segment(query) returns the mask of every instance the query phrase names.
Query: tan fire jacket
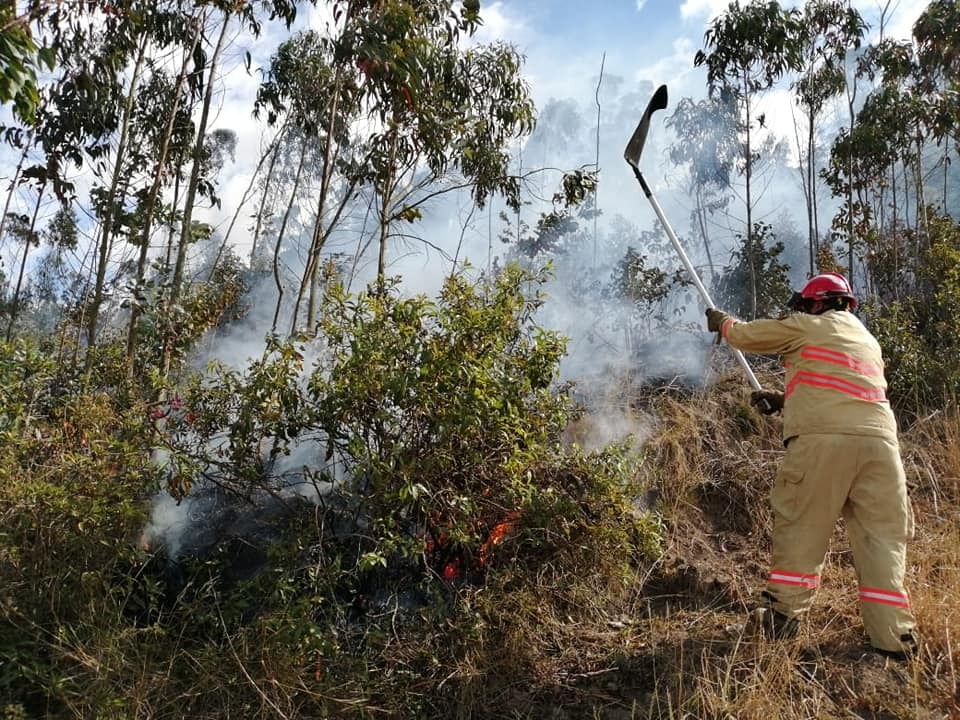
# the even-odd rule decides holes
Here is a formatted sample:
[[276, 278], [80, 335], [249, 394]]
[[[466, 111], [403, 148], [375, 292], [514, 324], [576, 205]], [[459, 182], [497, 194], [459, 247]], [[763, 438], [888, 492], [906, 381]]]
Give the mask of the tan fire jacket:
[[764, 319], [744, 323], [730, 317], [723, 325], [721, 333], [731, 346], [747, 352], [782, 355], [786, 373], [784, 395], [783, 436], [786, 440], [798, 435], [814, 433], [829, 433], [882, 436], [897, 440], [897, 424], [886, 397], [886, 384], [880, 345], [851, 312], [832, 310], [819, 315], [795, 314], [780, 320]]

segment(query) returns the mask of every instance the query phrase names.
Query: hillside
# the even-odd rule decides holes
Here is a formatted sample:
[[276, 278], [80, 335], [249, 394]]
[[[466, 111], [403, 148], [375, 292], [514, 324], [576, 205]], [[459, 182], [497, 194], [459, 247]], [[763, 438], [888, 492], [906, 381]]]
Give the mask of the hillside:
[[[955, 413], [934, 413], [903, 428], [903, 449], [917, 521], [917, 535], [909, 548], [908, 586], [925, 640], [920, 658], [901, 664], [870, 653], [857, 613], [855, 580], [845, 537], [838, 527], [811, 620], [797, 639], [780, 644], [741, 636], [739, 625], [766, 573], [769, 520], [765, 497], [781, 454], [778, 421], [753, 412], [740, 377], [723, 377], [705, 389], [639, 386], [602, 412], [586, 413], [566, 429], [567, 442], [585, 441], [595, 428], [627, 409], [645, 431], [622, 451], [595, 451], [559, 467], [539, 466], [555, 492], [579, 499], [550, 508], [544, 496], [485, 543], [485, 566], [454, 574], [444, 565], [394, 562], [320, 582], [335, 551], [320, 527], [332, 518], [331, 505], [293, 504], [280, 514], [265, 513], [256, 533], [238, 511], [219, 527], [220, 536], [205, 545], [204, 557], [171, 565], [161, 548], [136, 547], [147, 509], [126, 494], [140, 481], [123, 468], [132, 463], [130, 437], [118, 444], [116, 419], [105, 398], [74, 409], [88, 424], [63, 423], [56, 431], [38, 421], [28, 443], [35, 454], [33, 476], [12, 476], [9, 454], [0, 494], [4, 629], [0, 634], [3, 718], [225, 718], [418, 717], [429, 718], [953, 718], [959, 712], [956, 590], [960, 589], [960, 434]], [[616, 468], [629, 469], [629, 490], [619, 505], [597, 474], [617, 478]], [[422, 576], [431, 567], [443, 567], [443, 578]], [[211, 520], [195, 511], [193, 522]]]

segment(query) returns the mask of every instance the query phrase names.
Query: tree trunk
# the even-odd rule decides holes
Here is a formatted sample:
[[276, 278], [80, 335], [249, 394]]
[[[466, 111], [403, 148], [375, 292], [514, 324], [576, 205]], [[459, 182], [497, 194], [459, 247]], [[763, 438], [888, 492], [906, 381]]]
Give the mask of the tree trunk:
[[810, 110], [807, 143], [807, 165], [808, 219], [810, 238], [810, 254], [811, 258], [810, 273], [811, 277], [816, 274], [816, 258], [818, 254], [818, 244], [819, 240], [816, 201], [816, 173], [814, 168], [816, 148], [815, 127], [815, 115], [812, 106]]
[[696, 207], [695, 211], [704, 247], [708, 265], [710, 269], [711, 277], [713, 277], [715, 271], [713, 263], [707, 224], [706, 221], [706, 208], [704, 207], [701, 187], [697, 187], [696, 192]]
[[916, 146], [916, 154], [914, 158], [914, 168], [917, 198], [916, 197], [917, 219], [916, 231], [919, 237], [922, 228], [925, 247], [929, 247], [929, 222], [927, 214], [927, 206], [925, 196], [923, 173], [922, 155], [923, 147], [923, 138], [919, 127], [918, 127], [914, 138]]
[[335, 70], [334, 90], [327, 116], [326, 131], [326, 141], [321, 176], [321, 184], [315, 221], [303, 274], [294, 307], [291, 323], [291, 334], [295, 333], [298, 321], [299, 309], [308, 288], [311, 290], [308, 301], [307, 327], [312, 328], [315, 315], [315, 297], [313, 291], [313, 282], [316, 276], [320, 253], [333, 222], [329, 223], [327, 229], [324, 228], [324, 217], [327, 197], [333, 172], [334, 159], [336, 150], [334, 138], [336, 116], [339, 109], [339, 98], [342, 81], [340, 65]]
[[[276, 162], [279, 154], [280, 142], [287, 125], [284, 123], [281, 127], [270, 149], [270, 160], [264, 185], [264, 191], [261, 197], [261, 201], [257, 213], [250, 254], [250, 266], [253, 267], [259, 236], [261, 231], [267, 196], [271, 186]], [[261, 166], [259, 164], [256, 172], [255, 170], [254, 178], [258, 172]], [[261, 158], [261, 165], [264, 159]]]
[[[758, 287], [757, 276], [754, 258], [752, 213], [752, 171], [753, 167], [751, 121], [751, 98], [748, 89], [744, 96], [746, 119], [745, 165], [746, 197], [746, 247], [750, 281], [751, 319], [755, 319], [757, 315], [758, 297]], [[744, 69], [744, 87], [748, 88], [748, 71]]]
[[287, 224], [296, 198], [300, 180], [307, 154], [307, 140], [305, 136], [301, 141], [301, 155], [290, 196], [277, 236], [274, 248], [272, 266], [273, 274], [278, 294], [271, 330], [271, 334], [276, 332], [284, 292], [279, 270], [279, 255]]
[[381, 294], [385, 293], [385, 276], [386, 252], [390, 223], [389, 214], [394, 180], [393, 176], [397, 145], [397, 135], [395, 129], [391, 135], [389, 172], [384, 180], [382, 192], [382, 200], [380, 212], [379, 245], [377, 279], [378, 292]]
[[[322, 232], [322, 222], [333, 171], [334, 149], [333, 136], [339, 104], [340, 87], [342, 82], [340, 67], [338, 64], [334, 79], [334, 95], [332, 99], [327, 126], [327, 138], [322, 169], [320, 197], [317, 220], [317, 228]], [[321, 242], [311, 256], [310, 289], [307, 312], [307, 327], [312, 331], [315, 321], [317, 298], [317, 280], [319, 264], [319, 255], [322, 249]]]
[[25, 274], [25, 270], [32, 240], [34, 235], [35, 226], [40, 206], [46, 185], [44, 183], [40, 188], [29, 228], [27, 235], [24, 239], [24, 252], [19, 271], [18, 278], [11, 304], [9, 321], [5, 336], [5, 340], [9, 343], [12, 337], [13, 328], [19, 312], [19, 299]]
[[100, 234], [100, 242], [97, 259], [97, 270], [89, 316], [89, 323], [87, 329], [87, 341], [88, 351], [95, 346], [99, 320], [99, 313], [103, 302], [107, 268], [113, 243], [113, 234], [119, 185], [124, 174], [124, 165], [129, 134], [131, 117], [135, 101], [139, 88], [139, 83], [147, 45], [147, 33], [144, 32], [140, 42], [128, 92], [125, 101], [113, 172], [106, 202], [106, 212]]
[[[854, 252], [855, 236], [853, 208], [853, 188], [854, 176], [852, 151], [847, 157], [848, 165], [847, 202], [848, 210], [847, 227], [848, 253], [848, 281], [853, 291], [855, 286], [854, 273]], [[848, 110], [850, 121], [849, 129], [852, 136], [855, 127], [856, 117], [854, 107], [856, 92], [856, 85], [854, 80], [853, 88], [847, 83]]]
[[7, 218], [9, 210], [22, 168], [28, 154], [30, 146], [30, 139], [28, 139], [22, 152], [8, 191], [2, 215], [0, 218], [0, 247], [2, 247]]
[[[181, 172], [176, 172], [174, 178], [173, 192], [170, 205], [173, 210], [168, 223], [168, 229], [167, 240], [164, 255], [164, 263], [162, 272], [169, 276], [173, 255], [173, 251], [175, 244], [174, 239], [176, 232], [176, 220], [175, 211], [179, 205], [182, 179]], [[176, 162], [176, 168], [182, 168], [184, 163], [185, 148], [181, 146], [178, 150]]]

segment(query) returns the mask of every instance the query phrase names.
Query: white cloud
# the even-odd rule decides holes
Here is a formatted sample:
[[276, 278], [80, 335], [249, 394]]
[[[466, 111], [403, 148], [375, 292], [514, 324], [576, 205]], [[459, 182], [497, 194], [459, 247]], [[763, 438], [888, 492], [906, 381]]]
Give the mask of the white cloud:
[[669, 82], [671, 95], [678, 98], [687, 95], [697, 95], [702, 84], [702, 72], [694, 68], [692, 62], [697, 46], [690, 38], [681, 36], [673, 40], [670, 53], [657, 57], [653, 63], [636, 68], [632, 76], [638, 81], [650, 81], [655, 87], [665, 82]]
[[711, 20], [725, 10], [729, 4], [730, 0], [685, 0], [680, 8], [681, 17], [685, 20], [700, 18]]
[[497, 1], [488, 6], [484, 5], [481, 15], [483, 23], [474, 36], [474, 40], [479, 43], [489, 43], [494, 41], [507, 40], [516, 42], [523, 33], [525, 25], [521, 20], [507, 13], [503, 2]]
[[646, 0], [636, 0], [636, 7], [638, 11], [642, 10], [646, 3]]

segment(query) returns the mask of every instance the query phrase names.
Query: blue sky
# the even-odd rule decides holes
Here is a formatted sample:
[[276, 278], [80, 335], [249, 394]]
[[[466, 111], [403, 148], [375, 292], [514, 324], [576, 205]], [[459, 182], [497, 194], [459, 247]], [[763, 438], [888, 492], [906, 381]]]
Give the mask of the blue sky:
[[[606, 53], [605, 73], [622, 77], [628, 82], [646, 80], [655, 85], [668, 82], [674, 96], [703, 94], [703, 72], [693, 67], [693, 56], [702, 46], [704, 34], [711, 20], [729, 4], [729, 0], [603, 0], [580, 2], [573, 0], [498, 0], [483, 3], [481, 12], [486, 24], [477, 37], [482, 41], [500, 39], [515, 44], [527, 58], [527, 72], [535, 95], [541, 103], [551, 97], [577, 97], [591, 94], [602, 58]], [[888, 35], [906, 39], [915, 20], [927, 3], [915, 0], [892, 0], [885, 26]], [[860, 0], [853, 3], [869, 21], [875, 33], [879, 27], [880, 0]]]

